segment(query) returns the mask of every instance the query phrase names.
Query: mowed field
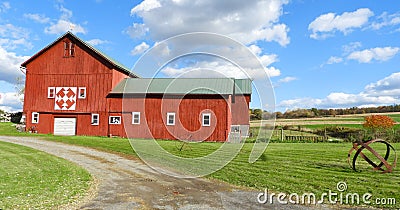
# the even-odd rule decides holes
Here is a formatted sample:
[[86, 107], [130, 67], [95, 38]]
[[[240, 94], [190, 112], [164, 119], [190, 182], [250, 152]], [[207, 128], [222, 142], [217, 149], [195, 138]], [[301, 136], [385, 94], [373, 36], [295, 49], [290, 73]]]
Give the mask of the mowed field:
[[[314, 193], [318, 197], [330, 191], [337, 192], [337, 183], [345, 182], [349, 189], [345, 192], [362, 194], [372, 193], [371, 203], [367, 204], [360, 203], [356, 206], [372, 206], [382, 208], [400, 208], [400, 188], [400, 171], [397, 167], [393, 173], [382, 174], [372, 170], [368, 164], [360, 160], [356, 163], [361, 172], [354, 172], [347, 163], [347, 154], [352, 145], [348, 143], [270, 143], [261, 157], [254, 163], [248, 163], [249, 155], [254, 144], [246, 143], [235, 158], [228, 164], [220, 170], [208, 175], [207, 178], [221, 180], [236, 185], [258, 189], [261, 193], [266, 189], [275, 193], [283, 192], [288, 194], [295, 193], [301, 195], [305, 193]], [[138, 158], [127, 139], [94, 137], [45, 137], [49, 140], [92, 147], [102, 150]], [[188, 158], [202, 157], [215, 151], [223, 144], [219, 143], [192, 143], [180, 150], [181, 142], [165, 141], [157, 141], [159, 145], [169, 152], [177, 156]], [[395, 199], [398, 203], [382, 205], [375, 202], [379, 198]], [[384, 152], [385, 147], [377, 146], [376, 148], [380, 153]], [[394, 147], [400, 150], [400, 143], [395, 143]], [[159, 154], [153, 154], [156, 159]], [[211, 160], [209, 164], [214, 164]], [[325, 199], [325, 204], [329, 201]]]
[[[374, 115], [372, 114], [357, 114], [353, 115], [338, 115], [334, 117], [330, 116], [331, 117], [319, 117], [311, 118], [289, 119], [276, 119], [275, 124], [277, 126], [298, 125], [305, 126], [312, 125], [325, 126], [334, 125], [338, 125], [346, 127], [359, 127], [361, 128], [364, 121], [364, 116]], [[394, 112], [392, 113], [378, 113], [375, 115], [385, 115], [390, 117], [397, 123], [396, 128], [400, 123], [400, 112]], [[258, 127], [261, 125], [261, 121], [251, 121], [251, 127]]]
[[83, 169], [63, 159], [26, 147], [0, 141], [0, 209], [55, 209], [68, 204], [75, 202], [85, 196], [92, 180], [91, 175]]
[[[336, 186], [340, 182], [345, 182], [347, 186], [344, 196], [348, 193], [356, 193], [361, 196], [368, 192], [373, 196], [367, 201], [371, 203], [352, 203], [342, 202], [341, 206], [371, 206], [381, 208], [400, 208], [400, 171], [397, 167], [392, 173], [382, 174], [377, 171], [373, 171], [369, 165], [360, 159], [357, 163], [360, 172], [353, 171], [347, 163], [347, 154], [352, 145], [348, 143], [270, 143], [260, 158], [254, 163], [248, 163], [249, 156], [254, 144], [246, 143], [234, 159], [222, 169], [207, 176], [207, 178], [220, 180], [237, 185], [252, 188], [264, 192], [267, 188], [270, 192], [302, 195], [304, 193], [314, 193], [319, 200], [324, 193], [334, 192], [339, 193]], [[78, 136], [66, 137], [47, 135], [32, 135], [48, 140], [62, 142], [69, 144], [80, 145], [127, 156], [137, 159], [137, 155], [131, 147], [130, 140], [119, 138], [93, 137]], [[177, 156], [189, 158], [201, 157], [211, 153], [221, 147], [222, 143], [191, 143], [180, 150], [182, 142], [161, 140], [157, 143], [167, 151]], [[381, 146], [373, 146], [379, 153], [383, 153], [385, 148]], [[36, 180], [30, 180], [39, 187], [41, 183]], [[400, 143], [392, 144], [399, 151]], [[391, 202], [384, 204], [378, 201], [385, 200]], [[325, 196], [324, 203], [330, 203]], [[398, 201], [393, 204], [393, 200]], [[335, 205], [339, 205], [338, 201]]]

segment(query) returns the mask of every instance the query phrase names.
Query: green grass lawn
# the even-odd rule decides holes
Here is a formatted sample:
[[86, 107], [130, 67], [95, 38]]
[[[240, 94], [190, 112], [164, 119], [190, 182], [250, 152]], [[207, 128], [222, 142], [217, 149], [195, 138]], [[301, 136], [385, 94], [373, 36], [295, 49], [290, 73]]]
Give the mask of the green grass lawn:
[[[209, 175], [208, 178], [216, 179], [237, 185], [251, 187], [261, 191], [267, 188], [272, 191], [290, 193], [314, 193], [319, 196], [323, 193], [328, 193], [328, 191], [337, 192], [336, 187], [337, 183], [343, 181], [347, 183], [348, 187], [347, 193], [358, 193], [362, 195], [365, 193], [371, 193], [374, 198], [395, 198], [398, 204], [392, 205], [381, 206], [373, 204], [376, 207], [395, 208], [400, 208], [400, 172], [397, 167], [393, 173], [384, 174], [374, 171], [368, 165], [361, 161], [357, 162], [362, 172], [354, 172], [349, 166], [347, 162], [347, 153], [351, 147], [351, 143], [270, 143], [267, 149], [259, 160], [252, 164], [248, 163], [248, 158], [253, 144], [245, 144], [243, 148], [233, 161], [220, 170]], [[106, 151], [114, 152], [135, 157], [136, 156], [127, 139], [116, 138], [90, 137], [47, 137], [48, 140], [58, 141], [92, 147]], [[191, 144], [180, 152], [179, 145], [174, 141], [158, 141], [159, 145], [173, 154], [183, 157], [200, 157], [216, 150], [222, 143], [200, 143]], [[393, 144], [395, 148], [400, 149], [400, 143]]]
[[[303, 193], [314, 193], [318, 196], [329, 191], [338, 192], [335, 185], [339, 182], [346, 182], [348, 187], [346, 193], [358, 193], [360, 196], [367, 192], [372, 194], [371, 206], [382, 208], [400, 208], [400, 171], [397, 167], [393, 173], [384, 174], [374, 171], [365, 163], [361, 161], [357, 162], [362, 172], [354, 172], [349, 166], [347, 162], [347, 153], [351, 147], [351, 143], [270, 143], [267, 149], [260, 158], [254, 163], [248, 163], [249, 154], [252, 148], [253, 144], [246, 144], [235, 158], [222, 169], [207, 176], [208, 178], [220, 180], [237, 185], [255, 188], [261, 192], [266, 188], [273, 192], [296, 193], [300, 195]], [[40, 137], [49, 140], [90, 147], [106, 151], [117, 153], [135, 158], [138, 158], [130, 145], [129, 140], [120, 138], [90, 137], [75, 136], [73, 137], [59, 137], [48, 135]], [[191, 144], [180, 151], [179, 144], [175, 141], [158, 141], [159, 145], [173, 154], [183, 157], [200, 157], [207, 154], [217, 149], [222, 143], [199, 143]], [[395, 198], [397, 203], [393, 205], [378, 205], [374, 203], [376, 198]], [[398, 150], [400, 150], [400, 142], [392, 145]], [[381, 151], [383, 148], [377, 147]], [[153, 154], [155, 157], [159, 154]]]
[[89, 186], [92, 179], [89, 173], [83, 169], [63, 159], [26, 147], [0, 141], [0, 160], [1, 164], [0, 171], [0, 209], [53, 209], [71, 202], [84, 196]]

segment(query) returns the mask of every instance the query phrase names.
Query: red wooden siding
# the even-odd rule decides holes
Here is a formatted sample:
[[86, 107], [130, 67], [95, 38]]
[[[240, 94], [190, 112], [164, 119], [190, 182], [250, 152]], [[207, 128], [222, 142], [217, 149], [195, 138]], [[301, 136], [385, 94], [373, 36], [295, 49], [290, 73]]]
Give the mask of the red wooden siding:
[[250, 95], [236, 95], [235, 97], [235, 101], [236, 102], [232, 103], [232, 125], [249, 125], [249, 111]]
[[[75, 42], [75, 52], [73, 57], [64, 57], [64, 41], [72, 41], [67, 38], [64, 38], [45, 51], [27, 64], [26, 84], [24, 104], [24, 111], [26, 115], [26, 121], [27, 129], [35, 126], [40, 133], [53, 133], [54, 116], [74, 114], [77, 119], [77, 126], [76, 131], [77, 135], [97, 135], [106, 136], [108, 128], [108, 109], [106, 96], [112, 90], [113, 86], [128, 76], [118, 71], [114, 70], [112, 66], [106, 62], [93, 52], [84, 50], [88, 48], [79, 42]], [[86, 98], [82, 99], [76, 98], [76, 110], [54, 110], [55, 98], [48, 98], [48, 87], [77, 87], [86, 87]], [[100, 123], [96, 126], [91, 126], [91, 113], [100, 114]], [[40, 115], [39, 124], [32, 124], [31, 113], [37, 111]]]
[[112, 87], [114, 87], [121, 81], [125, 78], [128, 78], [128, 76], [122, 73], [115, 70], [113, 71], [112, 72]]
[[[122, 109], [121, 105], [123, 102], [124, 120], [127, 121], [126, 126], [128, 136], [134, 138], [176, 139], [182, 139], [214, 141], [225, 141], [227, 136], [228, 124], [228, 116], [226, 111], [228, 107], [227, 99], [217, 96], [206, 96], [186, 97], [182, 99], [179, 97], [168, 97], [162, 98], [158, 96], [154, 96], [145, 98], [141, 97], [131, 98], [122, 100], [121, 98], [110, 98], [110, 115], [118, 113], [121, 113]], [[202, 125], [202, 113], [211, 113], [211, 126], [207, 127]], [[175, 112], [175, 125], [167, 125], [166, 120], [168, 112]], [[132, 112], [140, 112], [140, 125], [131, 124], [132, 118]], [[110, 128], [111, 133], [120, 133], [120, 127], [114, 126]]]
[[[76, 135], [105, 136], [115, 136], [139, 138], [173, 139], [207, 141], [226, 141], [231, 125], [249, 125], [249, 110], [250, 95], [242, 96], [234, 96], [234, 103], [231, 95], [195, 95], [177, 96], [169, 95], [162, 98], [159, 92], [147, 95], [137, 95], [122, 99], [122, 95], [108, 95], [119, 82], [133, 74], [128, 73], [119, 66], [98, 52], [93, 50], [73, 35], [68, 33], [57, 41], [44, 49], [23, 64], [27, 69], [25, 90], [24, 109], [27, 131], [33, 127], [40, 133], [54, 133], [54, 119], [58, 117], [62, 118], [71, 117], [76, 118]], [[55, 98], [48, 98], [48, 87], [71, 87], [76, 89], [79, 96], [79, 88], [86, 88], [86, 98], [76, 97], [76, 106], [74, 110], [55, 110]], [[64, 42], [71, 42], [75, 43], [73, 56], [64, 56]], [[169, 112], [175, 113], [175, 125], [167, 125], [167, 116]], [[132, 112], [140, 112], [140, 124], [132, 124]], [[202, 126], [202, 114], [210, 114], [210, 126]], [[121, 124], [109, 124], [109, 116], [121, 116]], [[32, 112], [39, 112], [39, 124], [32, 124]], [[91, 125], [92, 114], [99, 114], [98, 125]]]

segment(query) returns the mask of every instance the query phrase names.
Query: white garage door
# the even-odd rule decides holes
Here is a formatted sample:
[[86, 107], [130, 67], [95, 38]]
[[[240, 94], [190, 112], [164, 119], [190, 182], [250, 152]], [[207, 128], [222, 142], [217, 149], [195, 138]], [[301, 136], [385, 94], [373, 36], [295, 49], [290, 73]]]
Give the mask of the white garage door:
[[54, 118], [54, 135], [75, 135], [76, 133], [76, 118]]

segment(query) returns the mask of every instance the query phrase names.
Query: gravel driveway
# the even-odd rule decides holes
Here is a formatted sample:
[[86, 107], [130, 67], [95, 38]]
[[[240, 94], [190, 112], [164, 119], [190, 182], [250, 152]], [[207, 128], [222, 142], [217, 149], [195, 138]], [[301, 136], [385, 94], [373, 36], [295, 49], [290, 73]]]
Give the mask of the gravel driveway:
[[[257, 196], [261, 191], [254, 191], [233, 186], [221, 182], [199, 178], [181, 179], [161, 174], [153, 170], [138, 160], [129, 159], [117, 155], [88, 148], [32, 138], [18, 137], [6, 137], [0, 136], [0, 140], [30, 147], [65, 159], [75, 163], [81, 166], [90, 172], [95, 178], [97, 184], [85, 201], [79, 203], [75, 208], [84, 209], [308, 209], [308, 207], [299, 205], [287, 205], [283, 206], [278, 204], [259, 204], [257, 201]], [[318, 206], [318, 209], [325, 208], [327, 206]]]

